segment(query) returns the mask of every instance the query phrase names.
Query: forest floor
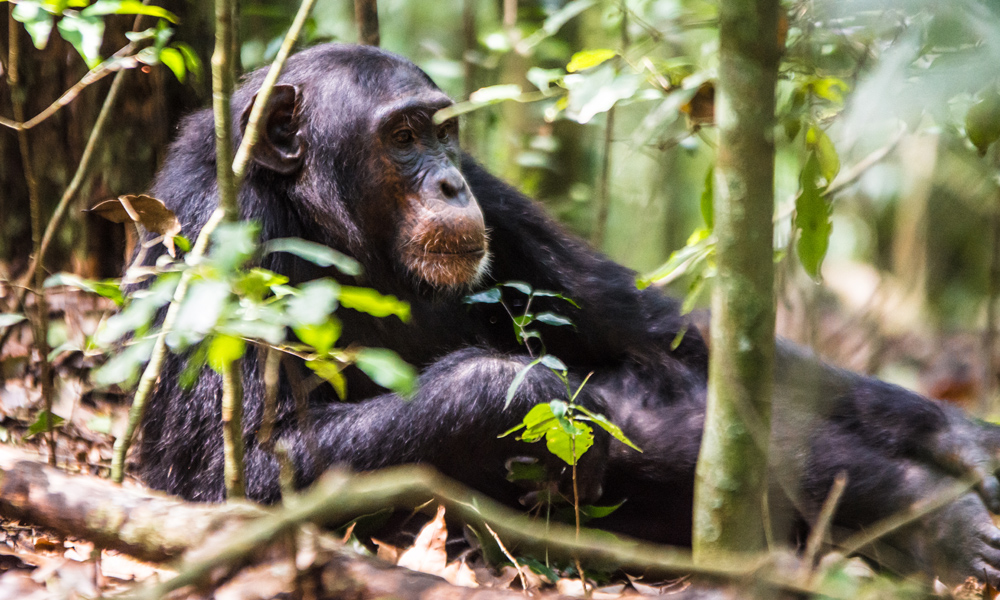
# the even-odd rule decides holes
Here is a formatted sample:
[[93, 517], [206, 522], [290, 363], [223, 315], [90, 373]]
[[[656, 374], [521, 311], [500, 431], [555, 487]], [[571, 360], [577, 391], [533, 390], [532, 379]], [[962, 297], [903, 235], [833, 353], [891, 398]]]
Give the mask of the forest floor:
[[[605, 598], [670, 595], [680, 598], [747, 598], [732, 586], [693, 591], [688, 577], [649, 580], [620, 573], [589, 572], [587, 589], [572, 566], [561, 570], [539, 563], [523, 564], [514, 557], [501, 566], [487, 564], [471, 535], [448, 530], [443, 507], [428, 506], [411, 534], [394, 537], [392, 543], [373, 541], [359, 542], [349, 531], [338, 534], [348, 546], [395, 565], [438, 576], [458, 587], [498, 590], [519, 590], [530, 595]], [[829, 360], [849, 368], [897, 375], [901, 382], [928, 394], [973, 407], [983, 386], [975, 350], [979, 337], [968, 333], [932, 337], [925, 332], [894, 334], [871, 328], [870, 323], [879, 318], [876, 304], [868, 303], [869, 314], [845, 316], [844, 302], [835, 299], [819, 305], [822, 317], [804, 326], [794, 302], [785, 302], [779, 314], [779, 331], [787, 335], [808, 330], [819, 352]], [[121, 391], [96, 391], [88, 382], [88, 373], [101, 359], [85, 352], [87, 338], [115, 308], [109, 301], [71, 289], [50, 292], [51, 347], [61, 348], [51, 356], [55, 375], [53, 414], [59, 416], [54, 434], [56, 463], [64, 472], [108, 478], [115, 435], [124, 430], [129, 397]], [[90, 542], [34, 526], [30, 523], [0, 519], [0, 599], [85, 598], [114, 595], [173, 577], [179, 568], [173, 562], [144, 562], [119, 551], [98, 549]], [[39, 415], [42, 405], [29, 328], [19, 324], [0, 353], [0, 443], [43, 461], [49, 460], [50, 438]], [[271, 555], [229, 578], [212, 592], [186, 591], [182, 597], [242, 600], [310, 596], [298, 583], [297, 564], [310, 560], [301, 546], [294, 550], [294, 560]], [[996, 591], [970, 582], [950, 594], [957, 598], [996, 599]], [[138, 481], [126, 480], [125, 488], [142, 489]]]

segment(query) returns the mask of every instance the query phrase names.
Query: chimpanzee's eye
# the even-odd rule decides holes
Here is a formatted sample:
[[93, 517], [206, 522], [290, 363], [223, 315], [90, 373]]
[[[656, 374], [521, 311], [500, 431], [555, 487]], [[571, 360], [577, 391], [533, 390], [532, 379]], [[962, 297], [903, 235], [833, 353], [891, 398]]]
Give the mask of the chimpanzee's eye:
[[457, 129], [457, 122], [453, 119], [451, 119], [438, 126], [437, 133], [439, 140], [444, 141], [454, 136]]
[[393, 142], [399, 145], [408, 145], [414, 142], [415, 139], [412, 131], [407, 128], [402, 128], [393, 132], [392, 137]]

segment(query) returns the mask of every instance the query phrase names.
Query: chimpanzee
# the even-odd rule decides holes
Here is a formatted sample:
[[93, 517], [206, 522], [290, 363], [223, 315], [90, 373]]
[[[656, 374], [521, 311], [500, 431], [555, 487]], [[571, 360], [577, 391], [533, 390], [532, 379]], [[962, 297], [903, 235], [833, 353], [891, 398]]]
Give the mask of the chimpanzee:
[[[518, 423], [534, 404], [565, 397], [565, 387], [548, 368], [532, 369], [507, 408], [505, 394], [515, 375], [530, 359], [514, 337], [509, 317], [498, 304], [463, 304], [464, 296], [513, 279], [572, 298], [579, 308], [553, 298], [535, 298], [536, 311], [553, 310], [571, 318], [575, 328], [539, 325], [548, 352], [566, 362], [574, 385], [593, 372], [578, 402], [608, 416], [643, 450], [642, 454], [604, 437], [580, 464], [581, 493], [586, 501], [627, 502], [596, 526], [661, 542], [690, 544], [694, 473], [705, 409], [708, 348], [695, 329], [686, 327], [677, 302], [652, 289], [637, 290], [633, 272], [607, 259], [559, 227], [525, 196], [496, 178], [460, 150], [455, 120], [434, 124], [433, 114], [452, 102], [415, 64], [371, 46], [321, 45], [292, 56], [269, 103], [263, 133], [240, 194], [242, 216], [259, 222], [263, 239], [299, 237], [333, 247], [359, 260], [364, 274], [340, 280], [394, 295], [411, 303], [412, 319], [406, 323], [341, 309], [343, 343], [390, 348], [421, 370], [418, 393], [408, 402], [354, 373], [348, 378], [348, 402], [339, 402], [330, 387], [313, 388], [298, 411], [288, 364], [280, 386], [276, 435], [290, 450], [299, 487], [336, 464], [364, 471], [401, 463], [423, 462], [506, 503], [515, 504], [525, 491], [504, 479], [508, 458], [534, 456], [562, 478], [542, 444], [530, 445], [497, 435]], [[1000, 444], [999, 428], [971, 422], [956, 410], [886, 383], [826, 367], [788, 344], [779, 344], [772, 441], [775, 489], [807, 524], [814, 519], [839, 472], [847, 473], [847, 485], [834, 521], [838, 530], [855, 531], [946, 488], [964, 474], [979, 477], [978, 489], [887, 538], [878, 559], [903, 570], [925, 570], [956, 582], [968, 575], [1000, 577], [1000, 534], [988, 512], [1000, 508], [1000, 486], [992, 473]], [[206, 371], [191, 391], [177, 385], [182, 359], [171, 358], [142, 422], [141, 475], [150, 486], [196, 500], [219, 501], [224, 495], [219, 376]], [[216, 205], [213, 117], [207, 109], [187, 117], [150, 192], [179, 215], [186, 235], [194, 236]], [[264, 396], [261, 357], [251, 351], [244, 362], [248, 496], [267, 503], [278, 499], [277, 461], [257, 440]], [[300, 282], [328, 274], [287, 254], [271, 254], [261, 264]], [[232, 97], [238, 139], [264, 73], [258, 70]]]

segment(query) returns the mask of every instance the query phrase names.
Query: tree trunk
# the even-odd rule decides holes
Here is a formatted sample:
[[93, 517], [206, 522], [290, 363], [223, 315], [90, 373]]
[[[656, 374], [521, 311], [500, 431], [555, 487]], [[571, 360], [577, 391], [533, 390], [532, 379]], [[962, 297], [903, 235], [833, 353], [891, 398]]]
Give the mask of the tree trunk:
[[773, 378], [774, 332], [774, 307], [772, 245], [775, 89], [779, 56], [777, 29], [779, 4], [777, 0], [721, 0], [720, 5], [720, 61], [717, 108], [719, 135], [714, 204], [718, 275], [712, 298], [711, 353], [707, 413], [696, 478], [693, 546], [695, 561], [706, 563], [722, 557], [755, 552], [764, 549], [768, 449]]

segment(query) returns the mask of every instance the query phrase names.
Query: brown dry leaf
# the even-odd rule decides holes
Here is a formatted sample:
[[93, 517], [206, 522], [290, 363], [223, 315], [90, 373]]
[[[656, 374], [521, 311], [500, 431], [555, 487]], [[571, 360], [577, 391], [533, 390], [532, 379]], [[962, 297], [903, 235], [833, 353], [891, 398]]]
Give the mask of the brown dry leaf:
[[126, 581], [143, 581], [155, 575], [162, 581], [176, 574], [176, 571], [161, 568], [151, 563], [138, 561], [118, 552], [105, 550], [102, 554], [100, 563], [101, 571], [104, 576]]
[[393, 565], [397, 564], [402, 552], [400, 548], [373, 538], [371, 540], [377, 547], [377, 558], [385, 561]]
[[295, 574], [291, 569], [289, 561], [282, 561], [263, 564], [243, 569], [231, 580], [215, 591], [212, 597], [216, 600], [262, 600], [280, 597], [291, 588]]
[[983, 588], [982, 595], [983, 600], [995, 600], [1000, 595], [1000, 591], [993, 587], [988, 578]]
[[518, 578], [518, 572], [513, 566], [507, 565], [500, 570], [499, 576], [494, 575], [491, 569], [484, 567], [478, 567], [473, 570], [477, 581], [481, 586], [497, 589], [509, 589], [513, 581]]
[[33, 549], [37, 552], [62, 552], [63, 547], [63, 539], [45, 535], [39, 535], [34, 541]]
[[162, 242], [171, 256], [175, 256], [173, 237], [181, 233], [181, 225], [175, 214], [167, 208], [162, 201], [147, 195], [139, 195], [123, 195], [115, 199], [103, 201], [87, 210], [113, 222], [120, 223], [135, 222], [140, 224], [147, 230], [155, 233], [163, 237]]
[[582, 580], [578, 579], [563, 578], [556, 582], [556, 588], [559, 594], [569, 596], [582, 598], [587, 595]]
[[453, 585], [464, 587], [480, 587], [476, 578], [476, 574], [466, 563], [463, 558], [447, 565], [441, 575], [444, 579]]
[[715, 94], [714, 83], [711, 81], [706, 81], [700, 85], [695, 94], [691, 99], [680, 107], [680, 111], [684, 113], [688, 116], [689, 124], [693, 126], [711, 125], [714, 124], [714, 108]]
[[51, 596], [45, 586], [34, 581], [29, 573], [25, 571], [9, 571], [0, 575], [0, 600], [40, 600]]
[[399, 558], [397, 565], [421, 572], [442, 576], [447, 564], [447, 556], [445, 546], [447, 539], [447, 531], [444, 519], [445, 508], [443, 505], [438, 507], [437, 513], [434, 519], [422, 528], [415, 540], [413, 546], [404, 552]]

